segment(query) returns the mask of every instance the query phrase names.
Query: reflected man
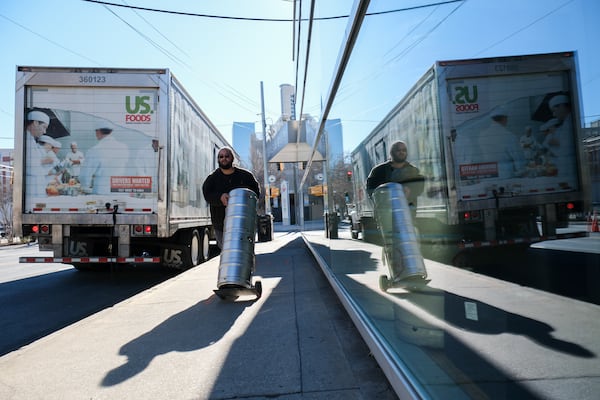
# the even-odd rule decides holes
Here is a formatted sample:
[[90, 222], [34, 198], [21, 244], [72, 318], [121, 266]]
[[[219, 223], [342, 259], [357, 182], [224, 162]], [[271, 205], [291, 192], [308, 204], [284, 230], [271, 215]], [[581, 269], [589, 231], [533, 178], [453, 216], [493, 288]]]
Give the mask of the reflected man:
[[398, 141], [393, 143], [390, 149], [390, 160], [382, 163], [374, 167], [369, 174], [366, 185], [368, 195], [371, 196], [375, 189], [380, 185], [386, 183], [393, 182], [402, 184], [407, 201], [414, 217], [417, 205], [417, 199], [424, 189], [424, 178], [420, 173], [419, 169], [410, 163], [407, 159], [408, 155], [408, 151], [406, 143], [402, 141]]

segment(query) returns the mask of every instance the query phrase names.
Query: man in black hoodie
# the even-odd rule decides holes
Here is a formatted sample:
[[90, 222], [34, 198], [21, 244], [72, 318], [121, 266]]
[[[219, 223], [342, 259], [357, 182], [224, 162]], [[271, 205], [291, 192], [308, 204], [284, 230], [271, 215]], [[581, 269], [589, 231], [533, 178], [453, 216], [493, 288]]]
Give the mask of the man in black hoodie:
[[226, 207], [228, 203], [229, 195], [230, 191], [237, 188], [246, 188], [255, 192], [258, 198], [260, 194], [260, 190], [258, 182], [252, 173], [245, 169], [233, 166], [234, 157], [233, 152], [230, 148], [224, 147], [219, 150], [218, 155], [218, 163], [219, 167], [207, 177], [203, 184], [203, 193], [204, 197], [210, 206], [211, 219], [217, 242], [220, 249], [223, 249], [223, 235]]
[[367, 180], [366, 186], [368, 195], [371, 196], [375, 189], [380, 185], [385, 183], [394, 182], [402, 184], [408, 204], [411, 208], [412, 215], [416, 214], [417, 198], [424, 190], [424, 177], [420, 174], [419, 169], [406, 160], [408, 154], [407, 145], [402, 141], [398, 141], [393, 143], [390, 149], [390, 160], [382, 163], [376, 166], [371, 170]]

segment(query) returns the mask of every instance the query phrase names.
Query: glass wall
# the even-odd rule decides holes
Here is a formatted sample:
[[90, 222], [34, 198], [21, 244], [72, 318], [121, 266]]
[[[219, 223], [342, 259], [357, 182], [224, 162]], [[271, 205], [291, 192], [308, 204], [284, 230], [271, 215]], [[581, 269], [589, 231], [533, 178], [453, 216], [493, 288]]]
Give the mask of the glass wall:
[[[595, 210], [600, 213], [600, 200], [590, 182], [598, 182], [596, 149], [600, 111], [600, 57], [598, 50], [600, 3], [591, 0], [402, 2], [375, 0], [350, 2], [303, 2], [298, 44], [298, 114], [320, 115], [318, 138], [327, 135], [327, 121], [335, 120], [343, 134], [343, 143], [335, 142], [326, 154], [326, 231], [306, 231], [302, 234], [326, 266], [327, 275], [364, 325], [363, 336], [371, 336], [387, 375], [398, 374], [404, 392], [417, 398], [454, 399], [466, 398], [533, 399], [595, 398], [600, 391], [600, 253]], [[345, 154], [342, 163], [327, 159], [329, 154]]]

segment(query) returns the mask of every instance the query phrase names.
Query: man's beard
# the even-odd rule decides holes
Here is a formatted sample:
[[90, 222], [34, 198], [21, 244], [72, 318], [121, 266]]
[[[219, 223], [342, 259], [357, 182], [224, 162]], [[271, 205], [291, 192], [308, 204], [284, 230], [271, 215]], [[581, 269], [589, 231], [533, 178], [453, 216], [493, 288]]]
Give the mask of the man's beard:
[[219, 167], [222, 169], [231, 169], [233, 164], [231, 163], [233, 162], [219, 162]]

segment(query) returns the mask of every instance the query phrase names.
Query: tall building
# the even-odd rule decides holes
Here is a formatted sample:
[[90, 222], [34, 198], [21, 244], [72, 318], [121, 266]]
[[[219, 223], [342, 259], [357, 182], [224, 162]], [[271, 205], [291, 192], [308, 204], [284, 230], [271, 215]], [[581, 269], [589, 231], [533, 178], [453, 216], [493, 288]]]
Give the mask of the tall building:
[[12, 194], [13, 156], [14, 149], [0, 149], [0, 190], [2, 193], [7, 192]]
[[280, 85], [281, 105], [281, 118], [283, 121], [294, 120], [296, 119], [295, 106], [295, 89], [293, 85], [287, 84]]
[[4, 237], [6, 233], [11, 231], [12, 221], [12, 202], [13, 184], [12, 180], [13, 172], [12, 165], [13, 167], [13, 149], [0, 149], [0, 236]]
[[[326, 121], [325, 132], [319, 140], [311, 173], [302, 190], [298, 185], [317, 137], [318, 122], [317, 118], [308, 114], [301, 115], [300, 121], [296, 119], [294, 108], [294, 86], [287, 84], [280, 85], [281, 93], [281, 106], [282, 114], [276, 123], [271, 126], [271, 135], [267, 142], [267, 155], [270, 165], [270, 174], [273, 178], [271, 186], [278, 189], [281, 196], [272, 199], [272, 211], [276, 221], [281, 221], [285, 224], [295, 224], [301, 221], [323, 219], [324, 202], [322, 192], [316, 192], [309, 190], [325, 183], [323, 175], [323, 160], [331, 166], [343, 161], [343, 145], [341, 121], [338, 119]], [[300, 190], [304, 191], [301, 196]], [[301, 198], [303, 203], [299, 204]]]
[[[298, 183], [304, 173], [303, 168], [310, 155], [317, 136], [318, 120], [309, 114], [302, 115], [301, 122], [296, 119], [295, 111], [294, 86], [284, 83], [280, 86], [281, 104], [281, 116], [269, 128], [266, 146], [267, 160], [269, 160], [268, 171], [270, 187], [276, 189], [278, 194], [271, 197], [271, 210], [276, 220], [295, 225], [298, 221], [298, 213], [302, 213], [302, 220], [314, 220], [323, 218], [324, 204], [322, 194], [311, 194], [305, 187], [300, 198]], [[330, 169], [344, 161], [342, 127], [340, 118], [326, 121], [325, 132], [321, 137], [317, 146], [316, 162], [314, 167], [318, 172], [323, 171], [322, 162], [326, 161]], [[256, 135], [256, 127], [254, 122], [233, 122], [232, 144], [239, 157], [240, 167], [253, 170], [251, 149], [252, 135]], [[310, 187], [324, 183], [322, 173], [314, 173], [305, 184]], [[301, 197], [304, 204], [296, 204]], [[261, 135], [257, 135], [260, 141]]]
[[255, 135], [255, 122], [234, 122], [232, 130], [232, 145], [239, 157], [239, 163], [242, 168], [251, 169], [251, 139], [252, 135]]
[[587, 157], [583, 160], [588, 163], [586, 169], [589, 175], [591, 183], [590, 188], [592, 205], [596, 207], [600, 206], [600, 120], [592, 121], [589, 128], [583, 128], [584, 133], [583, 144], [583, 150]]
[[[317, 148], [328, 160], [330, 165], [334, 165], [344, 160], [343, 145], [343, 138], [342, 123], [340, 119], [328, 119], [325, 123], [325, 131], [322, 136]], [[316, 138], [318, 126], [318, 121], [308, 115], [302, 116], [305, 119], [307, 127], [307, 141], [312, 146]]]

